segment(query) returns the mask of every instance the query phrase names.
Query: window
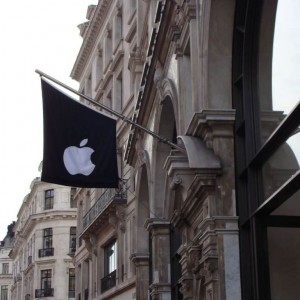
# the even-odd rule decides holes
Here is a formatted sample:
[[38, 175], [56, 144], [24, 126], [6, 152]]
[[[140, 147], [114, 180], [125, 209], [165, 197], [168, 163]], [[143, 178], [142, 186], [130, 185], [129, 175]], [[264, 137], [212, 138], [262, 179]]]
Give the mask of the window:
[[53, 297], [54, 293], [54, 289], [51, 287], [52, 275], [52, 271], [51, 269], [41, 270], [41, 289], [35, 291], [35, 297], [38, 298], [49, 297]]
[[[235, 138], [236, 166], [236, 181], [240, 234], [242, 293], [243, 300], [262, 299], [266, 300], [275, 299], [283, 299], [288, 300], [299, 299], [300, 295], [298, 284], [300, 277], [300, 268], [298, 263], [298, 254], [300, 239], [300, 214], [299, 195], [300, 179], [299, 162], [300, 152], [295, 139], [299, 138], [300, 112], [300, 102], [290, 104], [292, 98], [291, 89], [286, 93], [279, 95], [279, 103], [276, 94], [272, 95], [272, 73], [274, 69], [273, 50], [275, 22], [278, 18], [278, 13], [281, 7], [287, 12], [289, 6], [288, 1], [267, 0], [259, 1], [242, 0], [237, 2], [234, 41], [233, 64], [233, 98], [236, 111]], [[290, 46], [284, 59], [292, 59], [288, 68], [286, 62], [281, 62], [282, 73], [287, 71], [291, 73], [291, 65], [296, 65], [299, 73], [298, 63], [290, 57], [296, 52], [299, 60], [298, 46]], [[289, 15], [285, 17], [279, 25], [296, 24], [291, 18], [294, 12], [300, 9], [294, 8]], [[296, 40], [297, 34], [290, 37], [288, 32], [285, 36], [285, 41], [280, 43], [280, 48], [286, 47], [286, 43]], [[276, 78], [277, 83], [292, 82], [284, 76], [280, 79]], [[298, 90], [296, 99], [300, 99]]]
[[43, 230], [43, 247], [44, 249], [51, 248], [52, 248], [52, 228], [47, 228]]
[[9, 263], [2, 263], [2, 274], [9, 274]]
[[75, 298], [75, 268], [70, 268], [69, 271], [69, 290], [68, 295], [69, 293], [69, 298]]
[[77, 202], [75, 198], [76, 188], [71, 188], [70, 195], [70, 208], [77, 208]]
[[54, 190], [52, 189], [50, 190], [46, 190], [45, 193], [45, 203], [44, 208], [45, 210], [52, 209], [53, 209], [54, 197]]
[[117, 244], [115, 239], [113, 242], [112, 242], [104, 248], [104, 276], [101, 281], [101, 292], [104, 292], [113, 287], [116, 285], [116, 279], [117, 259]]
[[117, 12], [114, 18], [113, 27], [113, 48], [114, 52], [116, 51], [119, 44], [121, 40], [122, 36], [122, 7], [118, 7], [117, 10]]
[[6, 285], [2, 285], [1, 288], [1, 300], [8, 300], [8, 286]]
[[70, 247], [69, 252], [70, 254], [74, 254], [76, 250], [76, 227], [71, 227], [70, 230]]
[[52, 228], [47, 228], [43, 230], [43, 249], [40, 249], [39, 252], [39, 257], [52, 256], [54, 255], [54, 250], [52, 247], [53, 235]]
[[106, 37], [104, 41], [104, 66], [103, 66], [106, 73], [109, 64], [112, 58], [112, 39], [111, 34], [112, 36], [111, 29], [109, 26], [107, 28]]
[[115, 110], [121, 113], [123, 107], [122, 103], [123, 95], [123, 90], [122, 92], [123, 85], [122, 72], [120, 72], [115, 83], [115, 91], [114, 108]]

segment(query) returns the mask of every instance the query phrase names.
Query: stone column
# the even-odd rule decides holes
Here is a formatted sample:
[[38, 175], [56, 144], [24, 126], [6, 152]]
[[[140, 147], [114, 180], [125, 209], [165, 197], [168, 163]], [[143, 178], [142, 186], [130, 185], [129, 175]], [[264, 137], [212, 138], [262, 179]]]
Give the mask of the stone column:
[[152, 248], [150, 249], [152, 252], [151, 258], [152, 266], [152, 282], [150, 286], [152, 299], [155, 300], [166, 300], [171, 299], [171, 289], [170, 266], [170, 223], [163, 219], [155, 218], [147, 219], [145, 223], [145, 228], [149, 231], [152, 241]]
[[136, 270], [136, 299], [148, 299], [149, 283], [149, 254], [137, 253], [133, 253], [130, 258], [133, 262], [135, 264]]

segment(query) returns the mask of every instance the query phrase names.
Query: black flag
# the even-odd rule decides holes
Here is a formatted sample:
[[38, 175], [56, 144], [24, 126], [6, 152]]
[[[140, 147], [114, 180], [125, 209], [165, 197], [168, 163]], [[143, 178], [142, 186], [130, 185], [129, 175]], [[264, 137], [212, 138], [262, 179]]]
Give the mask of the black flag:
[[113, 188], [118, 187], [117, 152], [116, 151], [116, 120], [92, 109], [80, 103], [61, 92], [42, 79], [43, 112], [44, 118], [44, 147], [42, 173], [41, 180], [47, 182], [76, 187], [105, 188]]

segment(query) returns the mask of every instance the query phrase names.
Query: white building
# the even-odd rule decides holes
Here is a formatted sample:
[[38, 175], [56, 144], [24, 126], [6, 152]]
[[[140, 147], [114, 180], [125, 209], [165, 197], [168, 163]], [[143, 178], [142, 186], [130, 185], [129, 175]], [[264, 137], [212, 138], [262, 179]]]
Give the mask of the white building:
[[37, 178], [31, 183], [31, 191], [25, 198], [18, 214], [18, 218], [15, 227], [15, 238], [12, 250], [10, 256], [13, 261], [13, 277], [14, 283], [11, 290], [13, 300], [34, 299], [42, 298], [62, 300], [71, 298], [75, 298], [75, 274], [72, 259], [76, 246], [76, 219], [77, 211], [73, 196], [74, 189], [46, 183], [42, 182]]
[[13, 264], [12, 260], [9, 256], [9, 254], [12, 248], [14, 236], [13, 226], [14, 228], [14, 222], [8, 226], [8, 231], [6, 236], [2, 242], [1, 241], [0, 250], [0, 299], [3, 300], [10, 300], [11, 298], [10, 290], [12, 286], [13, 282], [12, 268]]

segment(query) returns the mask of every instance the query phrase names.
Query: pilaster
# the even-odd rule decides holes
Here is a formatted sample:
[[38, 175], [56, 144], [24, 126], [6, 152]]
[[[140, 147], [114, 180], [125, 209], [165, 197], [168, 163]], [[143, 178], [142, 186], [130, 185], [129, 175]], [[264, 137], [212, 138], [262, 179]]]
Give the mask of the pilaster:
[[144, 226], [150, 232], [152, 248], [151, 249], [152, 253], [151, 257], [152, 265], [152, 284], [150, 285], [151, 295], [153, 300], [166, 300], [171, 299], [171, 291], [170, 264], [170, 224], [167, 220], [158, 218], [150, 218], [152, 219], [147, 219]]

